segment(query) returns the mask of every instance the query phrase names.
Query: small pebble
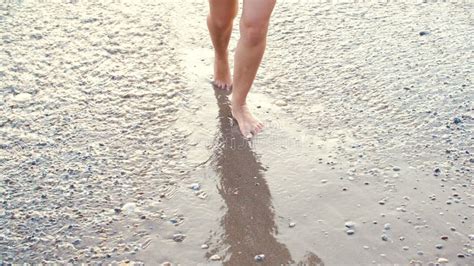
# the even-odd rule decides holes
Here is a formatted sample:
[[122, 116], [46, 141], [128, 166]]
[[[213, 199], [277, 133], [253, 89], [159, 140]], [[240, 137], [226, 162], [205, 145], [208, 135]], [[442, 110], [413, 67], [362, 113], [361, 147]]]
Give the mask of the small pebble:
[[345, 222], [345, 227], [350, 228], [354, 228], [355, 227], [355, 223], [352, 221], [349, 221]]
[[202, 244], [201, 247], [201, 249], [207, 249], [210, 247], [206, 244]]
[[283, 100], [279, 99], [281, 100], [277, 100], [275, 103], [276, 105], [282, 107], [282, 106], [286, 106], [287, 104], [287, 102]]
[[448, 236], [441, 236], [441, 239], [444, 240], [448, 240]]
[[457, 256], [459, 258], [465, 258], [465, 255], [461, 253], [458, 253]]
[[260, 255], [256, 255], [254, 259], [256, 260], [254, 261], [260, 262], [264, 260], [265, 256], [264, 254], [258, 254]]
[[221, 257], [219, 255], [215, 254], [216, 255], [212, 255], [210, 258], [210, 260], [215, 261], [221, 260]]
[[443, 245], [441, 244], [437, 244], [434, 246], [438, 249], [442, 249], [443, 247]]
[[28, 93], [20, 93], [16, 95], [13, 98], [14, 101], [19, 102], [24, 102], [28, 101], [32, 99], [32, 95]]
[[122, 210], [124, 213], [129, 215], [132, 214], [137, 211], [137, 205], [134, 203], [130, 203], [132, 202], [128, 203], [127, 203], [122, 206]]
[[346, 233], [349, 235], [352, 235], [356, 232], [352, 229], [348, 229], [347, 231], [346, 229]]
[[444, 258], [438, 258], [438, 261], [436, 262], [441, 263], [447, 263], [450, 261], [448, 259]]
[[382, 240], [384, 241], [388, 241], [389, 238], [388, 237], [386, 234], [382, 234], [381, 237]]
[[386, 223], [384, 226], [385, 231], [386, 230], [390, 230], [391, 228], [391, 224], [390, 223]]
[[173, 236], [173, 240], [177, 242], [182, 242], [185, 238], [186, 236], [183, 234], [181, 234], [177, 233], [179, 234], [174, 234]]
[[199, 183], [193, 183], [188, 187], [191, 189], [196, 191], [200, 189], [200, 187], [201, 187]]
[[294, 222], [290, 222], [289, 225], [290, 228], [292, 228], [296, 226], [296, 223]]
[[409, 250], [409, 247], [407, 246], [403, 246], [402, 249], [405, 250]]

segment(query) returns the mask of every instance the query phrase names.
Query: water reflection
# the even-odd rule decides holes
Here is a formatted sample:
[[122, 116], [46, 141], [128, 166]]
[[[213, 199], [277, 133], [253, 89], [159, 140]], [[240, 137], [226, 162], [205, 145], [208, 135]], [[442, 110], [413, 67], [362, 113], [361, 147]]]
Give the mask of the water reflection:
[[228, 97], [222, 92], [216, 90], [215, 94], [219, 109], [219, 131], [216, 139], [213, 162], [217, 172], [220, 177], [219, 192], [224, 200], [227, 207], [227, 211], [222, 219], [222, 225], [225, 232], [223, 242], [228, 246], [225, 265], [247, 265], [255, 263], [254, 256], [260, 254], [265, 254], [264, 263], [273, 265], [288, 264], [292, 262], [290, 253], [286, 246], [276, 240], [277, 227], [275, 223], [270, 191], [264, 176], [264, 169], [247, 141], [242, 138], [236, 126], [232, 126], [232, 122]]

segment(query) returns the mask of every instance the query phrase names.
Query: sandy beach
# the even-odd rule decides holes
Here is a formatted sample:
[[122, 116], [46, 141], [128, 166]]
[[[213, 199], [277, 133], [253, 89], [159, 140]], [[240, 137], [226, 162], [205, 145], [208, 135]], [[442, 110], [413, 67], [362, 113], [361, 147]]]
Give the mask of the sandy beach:
[[[268, 37], [268, 47], [248, 102], [267, 128], [249, 142], [242, 137], [230, 113], [228, 93], [212, 89], [213, 50], [206, 27], [207, 1], [0, 1], [0, 264], [40, 263], [172, 265], [474, 265], [474, 84], [474, 2], [462, 1], [277, 1]], [[236, 19], [230, 47], [234, 49], [240, 33]]]

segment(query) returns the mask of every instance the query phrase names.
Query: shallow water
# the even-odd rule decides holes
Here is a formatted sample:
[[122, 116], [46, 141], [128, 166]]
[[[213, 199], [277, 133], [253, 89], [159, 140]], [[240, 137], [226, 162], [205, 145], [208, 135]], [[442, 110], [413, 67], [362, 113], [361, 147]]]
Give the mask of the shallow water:
[[[473, 36], [472, 2], [385, 3], [374, 1], [359, 3], [280, 1], [275, 9], [265, 58], [249, 100], [258, 116], [268, 125], [265, 131], [250, 143], [242, 140], [229, 114], [226, 95], [214, 92], [209, 84], [213, 51], [204, 24], [208, 3], [195, 1], [174, 2], [47, 2], [27, 1], [0, 3], [1, 52], [0, 151], [0, 260], [7, 262], [109, 262], [128, 261], [155, 264], [167, 261], [184, 265], [203, 263], [242, 265], [253, 264], [255, 255], [266, 254], [262, 264], [296, 263], [330, 265], [384, 263], [400, 264], [437, 262], [438, 258], [446, 258], [455, 265], [473, 264], [473, 133]], [[355, 223], [355, 234], [347, 235], [346, 221]], [[239, 35], [236, 26], [231, 44], [232, 50]], [[211, 261], [212, 255], [219, 255], [221, 260]]]

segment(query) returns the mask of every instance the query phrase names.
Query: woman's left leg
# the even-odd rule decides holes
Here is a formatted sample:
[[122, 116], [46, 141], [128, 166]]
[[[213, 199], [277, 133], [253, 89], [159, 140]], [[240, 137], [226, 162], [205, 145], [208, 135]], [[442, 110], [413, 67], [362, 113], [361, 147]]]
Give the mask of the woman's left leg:
[[238, 10], [238, 0], [209, 0], [209, 6], [210, 10], [207, 19], [207, 23], [214, 49], [215, 54], [214, 63], [214, 85], [221, 89], [230, 89], [232, 85], [230, 70], [228, 59], [228, 46], [231, 35], [233, 20], [237, 14]]

